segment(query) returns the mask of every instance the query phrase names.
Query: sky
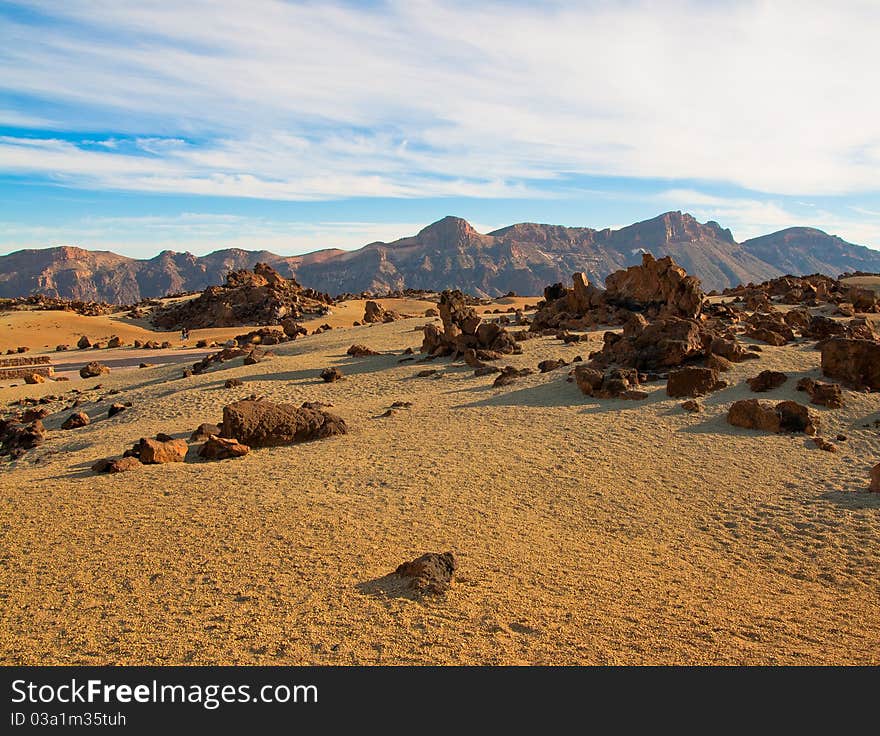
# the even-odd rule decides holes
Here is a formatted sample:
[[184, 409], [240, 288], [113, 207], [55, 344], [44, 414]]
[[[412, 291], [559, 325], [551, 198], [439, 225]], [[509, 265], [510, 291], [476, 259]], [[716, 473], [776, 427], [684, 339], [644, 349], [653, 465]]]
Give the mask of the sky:
[[798, 224], [817, 227], [856, 243], [880, 248], [880, 97], [877, 93], [876, 29], [880, 26], [880, 2], [737, 1], [733, 0], [578, 2], [286, 2], [279, 0], [0, 0], [0, 253], [65, 244], [147, 258], [164, 249], [205, 253], [230, 246], [292, 254], [404, 237], [449, 214], [463, 217], [483, 232], [519, 221], [616, 228], [675, 209], [730, 227], [738, 241]]

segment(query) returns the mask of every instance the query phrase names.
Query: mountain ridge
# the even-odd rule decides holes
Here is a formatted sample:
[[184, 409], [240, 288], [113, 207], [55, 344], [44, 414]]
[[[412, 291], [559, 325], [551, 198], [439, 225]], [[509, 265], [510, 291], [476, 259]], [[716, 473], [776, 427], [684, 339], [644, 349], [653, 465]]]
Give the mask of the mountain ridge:
[[166, 249], [148, 259], [134, 259], [104, 250], [90, 250], [71, 245], [17, 251], [0, 257], [0, 297], [17, 297], [38, 293], [53, 297], [124, 304], [174, 293], [197, 291], [222, 282], [227, 272], [264, 263], [308, 287], [330, 294], [454, 288], [485, 297], [514, 291], [523, 294], [539, 294], [548, 283], [567, 282], [573, 272], [584, 271], [592, 282], [602, 283], [608, 274], [639, 262], [642, 252], [671, 257], [688, 272], [700, 278], [706, 291], [783, 276], [822, 273], [832, 276], [848, 271], [880, 271], [880, 252], [810, 227], [792, 227], [737, 243], [729, 229], [714, 221], [701, 223], [688, 213], [672, 211], [617, 229], [598, 229], [526, 222], [517, 223], [482, 234], [464, 219], [449, 215], [422, 228], [417, 234], [390, 242], [376, 241], [351, 251], [327, 248], [296, 256], [283, 256], [265, 250], [221, 249], [202, 256]]

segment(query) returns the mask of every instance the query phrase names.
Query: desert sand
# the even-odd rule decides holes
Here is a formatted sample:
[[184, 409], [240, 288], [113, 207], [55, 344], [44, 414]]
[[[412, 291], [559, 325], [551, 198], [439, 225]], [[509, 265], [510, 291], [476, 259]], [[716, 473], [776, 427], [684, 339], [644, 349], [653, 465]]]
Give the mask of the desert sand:
[[[337, 330], [272, 347], [277, 357], [248, 367], [235, 360], [207, 373], [181, 379], [180, 365], [114, 371], [86, 394], [92, 425], [67, 432], [56, 430], [69, 411], [47, 417], [47, 443], [1, 469], [0, 663], [20, 664], [878, 664], [880, 654], [880, 495], [866, 493], [869, 469], [880, 460], [880, 395], [846, 391], [844, 409], [817, 407], [827, 439], [845, 433], [834, 454], [820, 451], [804, 436], [771, 435], [729, 427], [724, 414], [735, 399], [755, 397], [742, 382], [764, 369], [784, 370], [789, 382], [760, 398], [806, 400], [794, 387], [800, 376], [819, 376], [819, 354], [810, 342], [762, 349], [761, 360], [738, 364], [724, 377], [732, 386], [702, 399], [706, 411], [689, 415], [655, 382], [645, 402], [585, 398], [561, 369], [497, 388], [462, 364], [398, 362], [404, 348], [419, 346], [424, 318]], [[185, 439], [201, 423], [219, 421], [223, 405], [253, 393], [282, 402], [325, 401], [349, 423], [350, 434], [310, 443], [255, 451], [240, 459], [199, 462], [193, 446], [187, 463], [147, 466], [112, 477], [89, 471], [95, 459], [120, 453], [140, 437], [165, 432]], [[382, 577], [424, 551], [455, 551], [460, 566], [448, 595], [420, 600], [383, 594]], [[543, 359], [584, 355], [600, 346], [601, 330], [586, 344], [565, 345], [549, 336], [524, 343], [524, 352], [500, 363], [533, 368]], [[1, 403], [99, 383], [91, 381], [0, 389]], [[363, 343], [385, 354], [356, 360], [344, 354], [352, 343]], [[317, 374], [328, 365], [340, 367], [347, 379], [326, 385]], [[131, 400], [133, 408], [107, 420], [105, 407], [113, 400]], [[387, 418], [376, 418], [397, 400], [414, 404]], [[104, 358], [113, 351], [83, 351], [84, 359]], [[245, 381], [239, 389], [222, 388], [231, 376]], [[416, 378], [425, 367], [439, 369], [438, 377]], [[111, 388], [121, 393], [96, 403]]]

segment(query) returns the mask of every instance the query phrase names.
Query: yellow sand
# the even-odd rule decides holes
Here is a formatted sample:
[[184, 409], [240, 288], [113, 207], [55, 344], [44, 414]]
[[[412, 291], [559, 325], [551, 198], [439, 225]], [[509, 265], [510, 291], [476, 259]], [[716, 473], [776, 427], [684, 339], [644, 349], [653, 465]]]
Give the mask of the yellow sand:
[[[125, 312], [98, 316], [86, 316], [66, 311], [0, 311], [0, 353], [23, 345], [34, 351], [47, 352], [62, 344], [74, 347], [81, 336], [86, 335], [93, 342], [106, 341], [112, 336], [119, 336], [126, 345], [136, 340], [170, 341], [175, 347], [182, 345], [179, 332], [154, 330], [146, 318], [134, 320], [125, 316]], [[362, 321], [366, 300], [351, 300], [333, 306], [329, 315], [302, 320], [302, 324], [310, 331], [325, 323], [335, 327], [350, 327], [356, 321]], [[248, 326], [191, 330], [188, 344], [193, 345], [200, 339], [221, 342], [248, 331]], [[385, 306], [405, 314], [423, 315], [427, 308], [436, 307], [435, 303], [423, 300], [392, 299], [378, 301]], [[489, 308], [507, 308], [509, 300], [503, 299]]]
[[[277, 347], [277, 358], [244, 368], [240, 360], [204, 375], [181, 380], [179, 366], [114, 372], [100, 381], [134, 408], [108, 421], [103, 413], [108, 401], [85, 404], [95, 422], [70, 433], [56, 430], [67, 411], [49, 417], [50, 438], [43, 447], [1, 471], [0, 664], [803, 664], [878, 663], [880, 653], [880, 496], [865, 493], [870, 467], [880, 461], [880, 428], [862, 426], [880, 418], [880, 395], [846, 392], [847, 407], [833, 411], [816, 407], [837, 454], [819, 451], [803, 436], [775, 436], [730, 428], [723, 417], [732, 400], [752, 396], [741, 381], [765, 368], [786, 370], [789, 382], [763, 398], [806, 400], [793, 386], [801, 375], [818, 376], [818, 354], [809, 344], [763, 349], [761, 360], [739, 365], [726, 377], [734, 386], [704, 399], [705, 413], [687, 415], [659, 382], [646, 402], [589, 399], [565, 381], [566, 370], [530, 376], [499, 390], [462, 365], [397, 363], [401, 350], [420, 343], [423, 318], [334, 331]], [[222, 405], [253, 392], [281, 402], [328, 401], [349, 424], [351, 434], [303, 445], [259, 450], [237, 460], [142, 467], [120, 476], [97, 476], [87, 470], [91, 463], [159, 430], [185, 438], [200, 422], [220, 420]], [[423, 602], [382, 596], [375, 581], [424, 551], [454, 550], [461, 566], [448, 596]], [[601, 331], [587, 344], [567, 346], [550, 338], [528, 341], [523, 355], [502, 362], [522, 367], [598, 349]], [[65, 384], [0, 389], [0, 401], [59, 392]], [[344, 352], [355, 341], [390, 354], [351, 359]], [[334, 364], [348, 376], [343, 382], [323, 384], [316, 374]], [[415, 405], [388, 418], [374, 418], [399, 399]], [[441, 378], [414, 378], [425, 367], [439, 368]], [[221, 387], [230, 376], [246, 381], [238, 390]]]

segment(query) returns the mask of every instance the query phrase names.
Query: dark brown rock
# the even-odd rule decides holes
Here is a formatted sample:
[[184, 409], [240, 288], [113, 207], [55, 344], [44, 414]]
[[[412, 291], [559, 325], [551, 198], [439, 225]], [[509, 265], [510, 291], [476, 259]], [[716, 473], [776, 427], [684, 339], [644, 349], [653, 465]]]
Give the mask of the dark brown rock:
[[199, 456], [209, 460], [217, 460], [228, 459], [242, 456], [248, 454], [250, 450], [249, 446], [240, 443], [235, 439], [221, 437], [214, 435], [209, 437], [199, 450]]
[[746, 380], [752, 392], [766, 392], [779, 387], [785, 383], [788, 378], [786, 374], [778, 371], [766, 370], [758, 374], [758, 375]]
[[868, 388], [875, 391], [880, 390], [880, 342], [862, 339], [832, 338], [821, 343], [821, 364], [823, 374], [836, 379], [853, 388]]
[[692, 397], [701, 396], [720, 389], [726, 387], [726, 382], [719, 380], [717, 372], [711, 368], [692, 366], [688, 366], [669, 373], [666, 392], [669, 397]]
[[841, 388], [838, 384], [834, 384], [821, 382], [808, 377], [804, 377], [797, 383], [797, 390], [807, 392], [810, 396], [811, 403], [826, 406], [832, 409], [841, 408], [844, 404], [843, 396]]
[[83, 412], [77, 412], [72, 414], [65, 420], [61, 426], [61, 429], [67, 430], [71, 429], [80, 428], [89, 424], [90, 424], [90, 420], [87, 414]]
[[101, 375], [110, 373], [110, 368], [102, 363], [96, 361], [92, 361], [80, 369], [79, 373], [82, 378], [87, 378], [96, 377]]
[[582, 364], [575, 367], [573, 371], [573, 378], [584, 395], [602, 399], [614, 398], [638, 400], [647, 398], [648, 394], [638, 388], [640, 384], [638, 371], [634, 369], [611, 368], [604, 371], [592, 365]]
[[108, 409], [108, 419], [124, 411], [131, 406], [131, 402], [114, 402]]
[[784, 401], [774, 405], [766, 404], [754, 399], [735, 401], [728, 411], [727, 420], [730, 425], [776, 433], [783, 432], [801, 432], [811, 435], [815, 435], [818, 429], [819, 421], [806, 406], [790, 401]]
[[366, 357], [379, 355], [380, 353], [371, 349], [364, 345], [360, 344], [354, 344], [347, 350], [346, 354], [353, 357]]
[[202, 423], [191, 435], [189, 441], [193, 443], [204, 441], [213, 435], [221, 435], [221, 430], [220, 426], [208, 423]]
[[334, 435], [348, 433], [346, 423], [340, 417], [321, 410], [304, 408], [261, 400], [243, 400], [224, 407], [222, 430], [222, 437], [233, 438], [251, 447], [263, 447], [284, 445], [329, 437]]
[[451, 585], [457, 565], [453, 552], [444, 553], [427, 553], [412, 561], [403, 563], [394, 572], [399, 576], [410, 580], [409, 585], [411, 589], [420, 594], [445, 594]]
[[345, 379], [343, 373], [336, 367], [322, 369], [319, 377], [325, 382], [330, 383]]
[[538, 370], [542, 373], [546, 373], [568, 365], [564, 359], [551, 359], [542, 361], [538, 365]]

